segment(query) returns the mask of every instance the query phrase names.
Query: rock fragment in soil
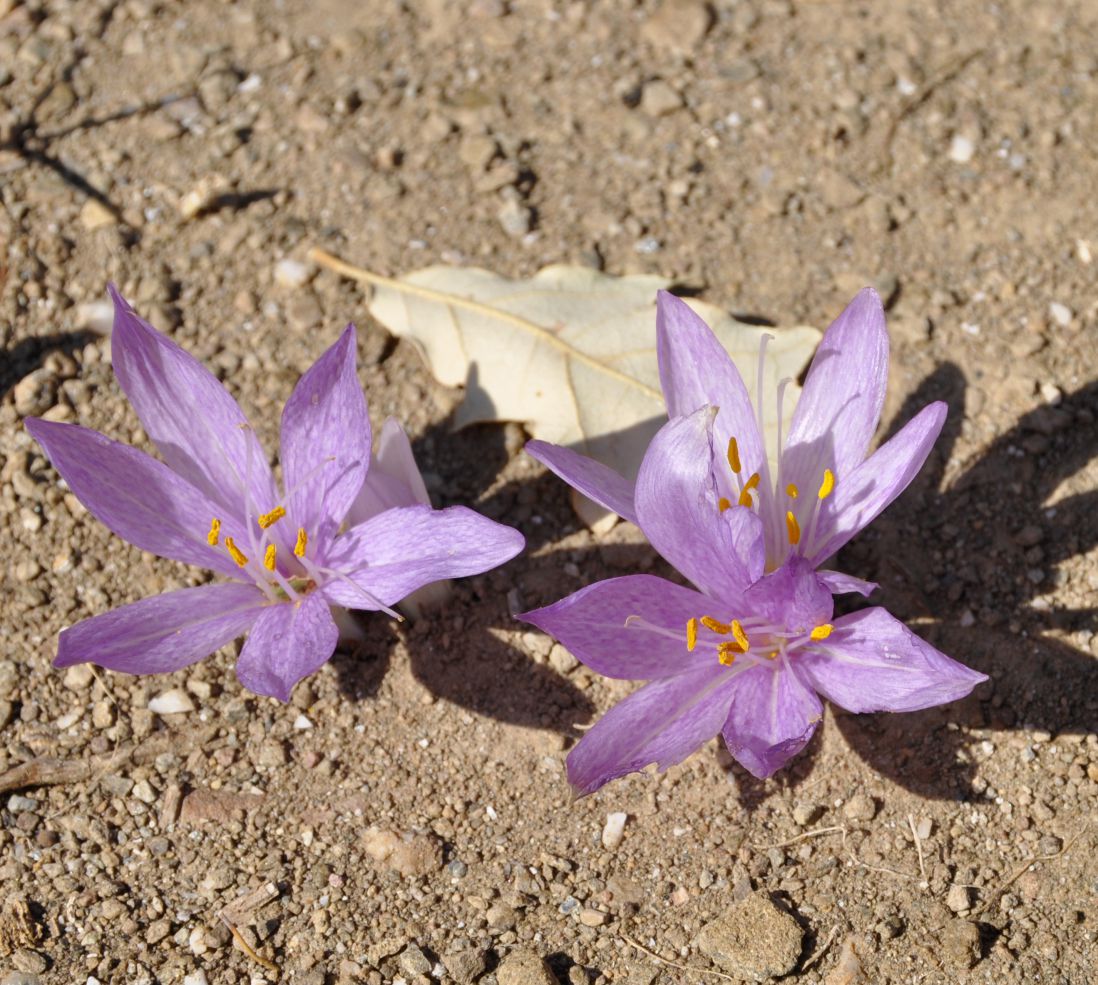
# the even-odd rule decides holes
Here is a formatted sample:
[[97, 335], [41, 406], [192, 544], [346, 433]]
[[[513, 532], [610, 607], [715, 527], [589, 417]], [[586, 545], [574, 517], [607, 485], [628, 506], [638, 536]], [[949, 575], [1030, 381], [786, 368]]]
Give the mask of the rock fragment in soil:
[[627, 814], [623, 812], [613, 812], [608, 814], [601, 835], [601, 842], [604, 848], [611, 850], [615, 849], [622, 843]]
[[725, 971], [749, 981], [760, 982], [790, 973], [796, 965], [803, 949], [803, 931], [794, 918], [775, 903], [768, 893], [761, 891], [754, 893], [702, 928], [694, 941], [699, 950]]
[[442, 868], [442, 852], [441, 843], [431, 835], [407, 835], [402, 837], [388, 830], [371, 827], [363, 835], [363, 844], [366, 851], [371, 857], [406, 877], [422, 876]]
[[843, 816], [850, 820], [866, 822], [873, 820], [877, 812], [877, 804], [873, 798], [865, 794], [856, 794], [843, 806]]
[[442, 956], [442, 962], [450, 977], [461, 985], [471, 985], [486, 969], [487, 965], [485, 952], [479, 949], [471, 947], [453, 951]]
[[400, 967], [405, 974], [413, 977], [427, 974], [431, 971], [432, 963], [420, 947], [414, 943], [410, 943], [401, 954], [399, 958]]
[[640, 106], [643, 112], [652, 117], [662, 117], [674, 112], [682, 107], [683, 101], [681, 94], [665, 80], [656, 79], [644, 84], [641, 95]]
[[950, 921], [943, 930], [940, 941], [941, 948], [939, 952], [946, 964], [959, 969], [970, 969], [976, 964], [980, 956], [980, 938], [977, 926], [968, 920], [961, 918], [957, 918]]
[[663, 47], [685, 54], [696, 48], [704, 38], [712, 23], [712, 15], [709, 6], [702, 0], [663, 0], [655, 12], [642, 26], [641, 33], [644, 40], [658, 47]]
[[496, 974], [498, 985], [559, 985], [558, 981], [542, 958], [534, 952], [522, 948], [508, 954], [499, 965]]
[[48, 369], [40, 368], [32, 372], [18, 381], [13, 388], [15, 410], [21, 416], [36, 416], [44, 413], [53, 406], [57, 399], [58, 381], [56, 375]]

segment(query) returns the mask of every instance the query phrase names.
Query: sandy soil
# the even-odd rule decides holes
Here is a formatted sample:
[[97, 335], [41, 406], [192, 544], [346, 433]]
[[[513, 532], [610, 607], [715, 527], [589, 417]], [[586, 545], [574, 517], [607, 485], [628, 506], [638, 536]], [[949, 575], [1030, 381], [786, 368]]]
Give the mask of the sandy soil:
[[[805, 983], [1088, 982], [1098, 955], [1098, 786], [1098, 496], [1097, 253], [1098, 5], [1079, 2], [697, 0], [241, 1], [0, 0], [0, 509], [5, 547], [0, 665], [0, 773], [6, 771], [0, 810], [0, 983], [238, 983], [282, 979], [302, 983], [712, 983], [728, 948], [756, 946], [755, 968]], [[853, 717], [833, 709], [807, 752], [773, 782], [755, 783], [714, 742], [667, 775], [637, 775], [573, 804], [562, 769], [565, 750], [630, 685], [598, 679], [509, 616], [608, 575], [662, 566], [632, 527], [596, 538], [573, 518], [564, 486], [522, 455], [519, 426], [485, 426], [451, 436], [446, 421], [460, 395], [435, 385], [416, 352], [371, 323], [359, 288], [324, 271], [296, 288], [275, 283], [275, 265], [315, 244], [389, 275], [432, 263], [478, 264], [515, 277], [556, 261], [669, 275], [712, 302], [780, 324], [825, 324], [865, 282], [887, 295], [894, 341], [886, 434], [932, 397], [951, 403], [947, 432], [915, 486], [842, 556], [840, 567], [881, 582], [879, 601], [945, 650], [992, 676], [964, 703], [916, 715]], [[79, 507], [22, 429], [21, 416], [41, 413], [145, 441], [111, 374], [100, 303], [111, 278], [151, 320], [215, 368], [273, 448], [279, 410], [295, 380], [349, 319], [359, 323], [361, 376], [376, 420], [395, 413], [406, 421], [438, 504], [466, 502], [522, 528], [530, 550], [505, 569], [460, 583], [449, 606], [409, 628], [371, 618], [359, 650], [339, 655], [281, 705], [241, 691], [226, 651], [170, 679], [51, 669], [58, 629], [83, 617], [203, 577], [122, 544]], [[194, 710], [157, 716], [149, 698], [180, 688]], [[628, 813], [621, 844], [601, 842], [607, 813]], [[753, 926], [738, 945], [731, 925], [750, 911]]]

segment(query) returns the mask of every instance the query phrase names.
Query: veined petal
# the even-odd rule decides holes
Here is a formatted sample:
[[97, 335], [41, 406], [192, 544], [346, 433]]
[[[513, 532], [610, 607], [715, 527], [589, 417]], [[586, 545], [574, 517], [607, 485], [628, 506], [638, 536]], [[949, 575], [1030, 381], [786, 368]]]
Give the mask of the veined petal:
[[520, 552], [525, 544], [521, 533], [460, 506], [435, 511], [425, 504], [389, 510], [345, 532], [334, 541], [326, 557], [326, 567], [334, 573], [321, 589], [331, 603], [365, 611], [394, 604], [430, 582], [482, 573], [505, 562]]
[[200, 660], [245, 633], [263, 611], [265, 600], [258, 588], [245, 584], [224, 583], [190, 588], [150, 597], [85, 620], [60, 632], [55, 666], [64, 667], [83, 662], [90, 662], [109, 669], [133, 674], [164, 673], [174, 671]]
[[744, 479], [756, 472], [761, 472], [764, 450], [755, 411], [743, 380], [733, 360], [701, 317], [684, 301], [665, 291], [657, 294], [657, 350], [661, 383], [669, 417], [688, 416], [706, 405], [720, 408], [713, 425], [716, 450], [723, 455], [731, 437], [736, 439]]
[[729, 752], [754, 776], [763, 779], [773, 774], [808, 743], [822, 717], [822, 705], [815, 693], [804, 684], [793, 670], [783, 663], [755, 666], [736, 679], [730, 712], [722, 730]]
[[[164, 464], [133, 447], [116, 442], [95, 431], [75, 425], [26, 418], [27, 431], [37, 440], [72, 491], [90, 512], [120, 537], [145, 551], [236, 577], [241, 573], [228, 554], [206, 543], [212, 519], [218, 516], [221, 509], [204, 494]], [[225, 519], [225, 534], [235, 532], [229, 525], [238, 521]]]
[[319, 669], [333, 655], [339, 634], [328, 604], [318, 593], [314, 592], [297, 603], [287, 602], [268, 606], [259, 616], [237, 660], [236, 671], [238, 679], [243, 686], [256, 694], [274, 697], [286, 703], [294, 686], [298, 681]]
[[703, 408], [687, 417], [670, 420], [653, 438], [641, 465], [636, 488], [636, 506], [639, 525], [655, 549], [704, 593], [716, 599], [736, 597], [761, 575], [765, 562], [762, 521], [749, 509], [737, 506], [720, 512], [712, 470], [712, 408]]
[[823, 502], [816, 534], [805, 555], [817, 564], [834, 554], [854, 536], [880, 514], [910, 483], [924, 463], [944, 424], [948, 406], [943, 402], [936, 402], [927, 406], [900, 431], [842, 481], [837, 482], [831, 496]]
[[792, 657], [807, 682], [834, 703], [852, 712], [913, 711], [951, 702], [965, 696], [987, 677], [955, 661], [923, 640], [882, 608], [869, 608], [837, 619], [828, 640], [807, 644]]
[[246, 495], [259, 512], [273, 507], [276, 486], [265, 455], [243, 412], [218, 380], [201, 363], [138, 316], [112, 285], [109, 290], [115, 309], [112, 343], [112, 364], [119, 383], [166, 463], [219, 506], [218, 513], [243, 520]]
[[655, 763], [663, 770], [683, 760], [718, 733], [727, 716], [735, 669], [717, 665], [651, 682], [615, 705], [588, 731], [567, 757], [567, 770], [570, 783], [580, 795], [590, 794], [607, 782]]
[[597, 582], [552, 605], [521, 614], [518, 618], [533, 624], [555, 638], [586, 666], [607, 677], [626, 679], [650, 679], [663, 678], [718, 663], [712, 648], [696, 648], [692, 654], [686, 644], [687, 621], [713, 612], [715, 603], [708, 597], [655, 576], [633, 575]]
[[287, 507], [294, 526], [303, 527], [314, 541], [320, 540], [316, 550], [323, 556], [326, 539], [332, 537], [356, 498], [367, 474], [371, 452], [371, 429], [365, 397], [356, 375], [356, 335], [354, 325], [349, 325], [340, 337], [299, 380], [283, 410], [281, 426], [281, 456], [285, 489], [288, 497]]
[[821, 570], [816, 573], [818, 578], [832, 594], [842, 594], [857, 593], [866, 598], [879, 587], [877, 583], [864, 580], [833, 570]]
[[817, 576], [811, 564], [802, 557], [792, 556], [778, 569], [765, 575], [747, 589], [744, 595], [744, 610], [751, 615], [785, 627], [791, 632], [808, 632], [820, 625], [829, 622], [833, 614], [833, 595]]
[[525, 451], [578, 491], [605, 508], [632, 522], [637, 523], [634, 502], [634, 483], [602, 463], [565, 447], [533, 439], [525, 445]]
[[864, 288], [827, 330], [810, 368], [794, 412], [782, 457], [782, 480], [795, 482], [801, 489], [816, 491], [827, 468], [841, 481], [862, 462], [879, 420], [887, 386], [889, 344], [882, 304], [875, 290]]
[[410, 442], [403, 428], [395, 418], [389, 417], [384, 423], [374, 449], [366, 478], [346, 518], [347, 525], [353, 526], [366, 521], [387, 509], [418, 504], [430, 504], [430, 499], [420, 471], [415, 461]]

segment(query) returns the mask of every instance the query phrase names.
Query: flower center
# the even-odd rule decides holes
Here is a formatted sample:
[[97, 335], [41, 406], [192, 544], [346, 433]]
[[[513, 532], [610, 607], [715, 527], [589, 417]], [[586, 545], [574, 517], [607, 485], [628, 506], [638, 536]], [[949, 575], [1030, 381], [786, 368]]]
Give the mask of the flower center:
[[[278, 562], [278, 546], [267, 532], [286, 516], [287, 511], [283, 505], [276, 505], [273, 509], [256, 517], [259, 536], [250, 527], [251, 517], [247, 517], [250, 556], [244, 552], [231, 535], [221, 538], [222, 520], [213, 517], [206, 539], [209, 547], [217, 547], [221, 542], [235, 564], [250, 577], [271, 601], [296, 600], [316, 587], [316, 580], [306, 557], [308, 536], [304, 528], [298, 527], [296, 542], [292, 552], [297, 561], [298, 572], [281, 571]], [[305, 575], [299, 574], [301, 568], [305, 569]]]
[[[829, 623], [820, 624], [807, 633], [804, 629], [792, 632], [784, 627], [767, 624], [761, 619], [748, 617], [743, 620], [733, 619], [726, 624], [706, 614], [687, 621], [685, 637], [688, 652], [693, 652], [699, 644], [706, 648], [715, 649], [717, 658], [722, 665], [731, 666], [739, 656], [746, 655], [756, 662], [763, 659], [772, 661], [809, 641], [822, 641], [831, 635], [834, 627]], [[711, 636], [699, 637], [699, 628], [704, 628]]]

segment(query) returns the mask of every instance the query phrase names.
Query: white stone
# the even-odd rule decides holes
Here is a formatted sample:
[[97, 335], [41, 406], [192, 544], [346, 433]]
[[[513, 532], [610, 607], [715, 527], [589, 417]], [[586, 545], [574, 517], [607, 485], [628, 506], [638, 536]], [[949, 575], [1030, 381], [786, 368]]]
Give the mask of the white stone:
[[1072, 322], [1074, 315], [1071, 309], [1066, 305], [1060, 302], [1054, 301], [1049, 304], [1049, 314], [1052, 320], [1060, 327], [1068, 327]]
[[313, 724], [309, 718], [303, 714], [299, 714], [295, 719], [293, 723], [293, 728], [296, 730], [307, 730], [313, 728]]
[[975, 145], [972, 139], [961, 134], [957, 134], [952, 139], [949, 150], [949, 158], [956, 163], [963, 164], [971, 161], [975, 153]]
[[187, 692], [180, 688], [173, 688], [154, 697], [148, 702], [148, 710], [160, 715], [191, 712], [196, 709]]
[[613, 812], [608, 814], [601, 835], [601, 842], [604, 848], [614, 850], [622, 843], [627, 814], [623, 812]]
[[279, 286], [293, 289], [303, 287], [310, 278], [310, 269], [302, 262], [288, 258], [284, 258], [275, 265], [274, 272], [274, 280]]

